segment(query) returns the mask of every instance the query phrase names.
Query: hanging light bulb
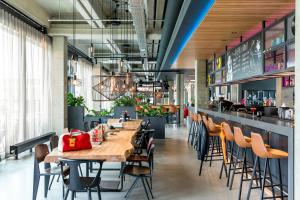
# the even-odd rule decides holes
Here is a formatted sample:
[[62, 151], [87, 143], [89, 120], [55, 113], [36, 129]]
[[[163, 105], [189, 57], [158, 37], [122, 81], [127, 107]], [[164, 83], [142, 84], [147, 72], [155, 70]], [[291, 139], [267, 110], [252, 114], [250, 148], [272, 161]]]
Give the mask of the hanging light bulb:
[[75, 74], [72, 82], [72, 84], [76, 86], [77, 84], [78, 86], [77, 76]]
[[127, 71], [126, 75], [125, 84], [128, 86], [130, 83], [130, 75]]
[[91, 45], [88, 50], [89, 54], [89, 57], [92, 58], [94, 57], [95, 49], [93, 45], [93, 43], [91, 43]]

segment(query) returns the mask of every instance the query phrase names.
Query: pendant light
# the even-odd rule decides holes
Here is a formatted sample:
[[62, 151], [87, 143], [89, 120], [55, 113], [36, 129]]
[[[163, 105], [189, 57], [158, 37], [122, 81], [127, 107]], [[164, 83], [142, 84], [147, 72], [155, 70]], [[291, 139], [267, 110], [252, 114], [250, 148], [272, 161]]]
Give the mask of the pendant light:
[[73, 0], [73, 43], [74, 49], [73, 54], [71, 58], [72, 64], [74, 68], [76, 68], [75, 72], [77, 72], [78, 54], [77, 56], [76, 48], [75, 39], [76, 41], [75, 35], [76, 37], [75, 30], [76, 29], [75, 24], [76, 4], [76, 0]]
[[93, 21], [93, 1], [91, 1], [91, 12], [90, 10], [91, 19], [90, 23], [91, 29], [91, 45], [88, 50], [89, 54], [90, 59], [91, 58], [94, 58], [95, 49], [93, 45], [92, 31], [94, 22]]

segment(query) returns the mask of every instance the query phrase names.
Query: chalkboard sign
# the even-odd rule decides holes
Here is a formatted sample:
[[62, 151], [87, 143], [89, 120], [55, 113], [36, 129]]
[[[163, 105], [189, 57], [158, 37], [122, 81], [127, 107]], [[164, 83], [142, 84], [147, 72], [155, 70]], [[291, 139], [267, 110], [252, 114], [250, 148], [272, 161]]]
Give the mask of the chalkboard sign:
[[254, 37], [246, 41], [240, 45], [233, 49], [227, 52], [227, 82], [244, 79], [247, 78], [254, 76], [263, 74], [263, 58], [262, 43], [261, 34], [259, 34]]

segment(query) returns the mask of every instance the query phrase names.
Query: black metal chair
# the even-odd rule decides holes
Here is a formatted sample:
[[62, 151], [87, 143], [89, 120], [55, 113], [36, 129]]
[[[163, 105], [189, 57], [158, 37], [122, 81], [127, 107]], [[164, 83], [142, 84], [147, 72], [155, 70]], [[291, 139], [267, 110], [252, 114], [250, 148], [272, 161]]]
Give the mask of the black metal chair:
[[[91, 195], [91, 191], [94, 187], [95, 188], [97, 189], [98, 199], [101, 200], [100, 186], [101, 178], [101, 176], [100, 178], [102, 167], [103, 161], [92, 161], [100, 164], [100, 168], [99, 168], [95, 177], [84, 177], [79, 175], [79, 168], [80, 164], [88, 162], [85, 160], [78, 160], [64, 159], [60, 159], [60, 162], [61, 166], [67, 165], [70, 169], [70, 172], [68, 176], [64, 176], [63, 178], [63, 182], [67, 190], [64, 200], [68, 198], [69, 191], [73, 192], [72, 193], [72, 200], [74, 200], [75, 196], [75, 193], [80, 192], [87, 192], [88, 196], [88, 200], [92, 199]], [[61, 170], [63, 170], [63, 167], [61, 167]]]
[[[45, 144], [37, 144], [35, 148], [34, 168], [33, 187], [33, 200], [36, 200], [39, 185], [40, 177], [44, 175], [45, 181], [44, 196], [47, 197], [49, 180], [51, 176], [60, 175], [62, 172], [65, 176], [69, 173], [69, 169], [63, 166], [61, 170], [58, 166], [53, 167], [52, 168], [50, 163], [44, 163], [44, 168], [42, 169], [39, 167], [40, 163], [44, 162], [45, 157], [49, 154], [49, 150], [47, 145]], [[64, 186], [62, 183], [63, 196], [64, 198]]]
[[130, 165], [126, 165], [123, 169], [122, 176], [127, 175], [135, 177], [135, 179], [133, 183], [128, 191], [125, 196], [126, 199], [128, 197], [130, 193], [136, 185], [139, 179], [140, 179], [142, 183], [148, 200], [149, 200], [149, 194], [148, 196], [147, 186], [148, 188], [152, 198], [154, 198], [153, 195], [151, 188], [147, 179], [152, 177], [153, 171], [153, 155], [155, 146], [156, 145], [152, 144], [149, 151], [148, 156], [148, 160], [149, 166], [144, 166]]

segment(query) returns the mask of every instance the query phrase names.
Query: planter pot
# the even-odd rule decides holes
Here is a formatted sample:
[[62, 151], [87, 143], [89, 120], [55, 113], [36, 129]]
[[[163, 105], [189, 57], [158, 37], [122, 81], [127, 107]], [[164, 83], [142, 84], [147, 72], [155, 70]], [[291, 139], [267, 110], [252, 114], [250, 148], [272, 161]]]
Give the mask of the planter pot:
[[123, 116], [124, 111], [127, 110], [128, 113], [131, 118], [132, 119], [136, 119], [136, 117], [135, 106], [118, 106], [114, 107], [114, 118], [121, 118], [119, 117]]
[[75, 129], [84, 130], [84, 107], [80, 106], [68, 106], [68, 128], [71, 129]]
[[150, 129], [154, 129], [154, 138], [157, 139], [165, 139], [165, 129], [166, 121], [166, 117], [154, 117], [140, 116], [139, 119], [143, 119], [145, 121], [150, 120]]

